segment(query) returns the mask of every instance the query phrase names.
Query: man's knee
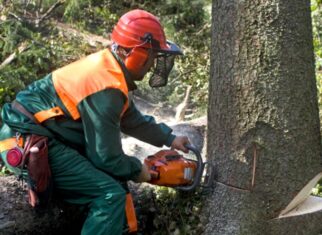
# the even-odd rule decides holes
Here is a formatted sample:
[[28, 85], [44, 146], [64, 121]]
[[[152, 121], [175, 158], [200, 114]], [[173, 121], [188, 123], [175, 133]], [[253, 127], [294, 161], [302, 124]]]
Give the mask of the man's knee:
[[105, 201], [109, 204], [118, 204], [119, 206], [124, 205], [125, 205], [126, 199], [126, 193], [125, 188], [124, 190], [120, 184], [120, 187], [117, 188], [113, 190], [109, 190], [108, 192], [105, 192], [104, 197], [103, 197]]

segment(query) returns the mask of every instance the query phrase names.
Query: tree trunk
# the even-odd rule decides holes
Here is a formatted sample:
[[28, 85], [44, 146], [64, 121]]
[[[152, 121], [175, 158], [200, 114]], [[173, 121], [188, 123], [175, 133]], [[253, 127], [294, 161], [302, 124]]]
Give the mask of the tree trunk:
[[293, 1], [278, 0], [266, 1], [262, 0], [244, 1], [234, 0], [230, 1], [219, 0], [213, 1], [211, 74], [210, 83], [208, 118], [208, 158], [214, 163], [217, 174], [215, 190], [207, 203], [206, 234], [317, 234], [322, 231], [322, 211], [293, 217], [278, 218], [286, 207], [308, 182], [321, 172], [321, 139], [319, 129], [319, 122], [312, 39], [312, 33], [309, 0]]

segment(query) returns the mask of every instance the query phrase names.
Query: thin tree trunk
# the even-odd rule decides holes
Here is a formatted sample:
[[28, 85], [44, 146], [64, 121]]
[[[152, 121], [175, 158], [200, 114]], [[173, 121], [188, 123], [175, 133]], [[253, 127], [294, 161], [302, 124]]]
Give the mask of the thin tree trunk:
[[216, 186], [207, 206], [209, 215], [206, 225], [206, 234], [318, 234], [322, 229], [322, 212], [293, 217], [276, 219], [303, 187], [322, 170], [321, 145], [314, 64], [309, 0], [295, 1], [274, 0], [232, 1], [218, 0], [213, 2], [211, 75], [210, 84], [208, 118], [208, 156], [215, 164], [217, 173]]

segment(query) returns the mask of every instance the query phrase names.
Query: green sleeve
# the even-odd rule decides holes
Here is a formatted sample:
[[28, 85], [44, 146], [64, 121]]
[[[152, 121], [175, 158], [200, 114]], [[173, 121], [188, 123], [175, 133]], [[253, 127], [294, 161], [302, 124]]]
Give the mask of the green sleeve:
[[133, 102], [131, 102], [129, 107], [123, 116], [121, 123], [121, 130], [126, 134], [136, 138], [140, 140], [158, 147], [162, 147], [164, 145], [170, 146], [175, 137], [172, 133], [172, 129], [163, 123], [158, 124], [152, 116], [143, 115], [138, 111]]
[[127, 156], [123, 151], [121, 141], [120, 118], [123, 107], [126, 100], [124, 95], [119, 90], [113, 89], [107, 89], [86, 97], [78, 106], [84, 128], [86, 154], [90, 161], [98, 168], [106, 172], [112, 176], [120, 180], [133, 180], [140, 173], [142, 165], [139, 159], [131, 156]]

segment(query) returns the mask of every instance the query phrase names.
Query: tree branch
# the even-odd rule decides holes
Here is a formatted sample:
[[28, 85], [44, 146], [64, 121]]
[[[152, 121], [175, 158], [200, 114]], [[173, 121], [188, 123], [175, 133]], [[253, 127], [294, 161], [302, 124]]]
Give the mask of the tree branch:
[[26, 42], [23, 42], [18, 48], [18, 53], [16, 52], [13, 53], [6, 58], [0, 65], [0, 70], [2, 69], [13, 61], [17, 56], [19, 54], [26, 50], [28, 47]]
[[35, 20], [35, 24], [37, 28], [38, 27], [40, 22], [42, 21], [50, 15], [53, 10], [54, 10], [61, 5], [63, 5], [65, 2], [65, 0], [59, 0], [54, 4], [40, 17]]
[[[65, 3], [65, 0], [59, 0], [51, 6], [45, 13], [40, 16], [39, 17], [39, 13], [38, 9], [36, 12], [36, 16], [35, 16], [30, 13], [26, 11], [24, 11], [24, 16], [21, 17], [11, 12], [8, 13], [8, 14], [16, 19], [21, 22], [25, 22], [29, 24], [35, 25], [35, 27], [39, 27], [39, 24], [51, 14], [56, 8]], [[29, 15], [27, 18], [27, 14], [29, 14]]]
[[80, 38], [85, 41], [91, 46], [96, 47], [97, 43], [99, 43], [105, 47], [111, 44], [111, 41], [108, 39], [102, 36], [89, 33], [90, 32], [82, 32], [68, 24], [62, 23], [56, 21], [55, 24], [57, 29], [66, 37], [71, 39], [76, 37]]
[[18, 21], [23, 22], [24, 20], [22, 18], [11, 12], [10, 12], [7, 14], [17, 19]]

